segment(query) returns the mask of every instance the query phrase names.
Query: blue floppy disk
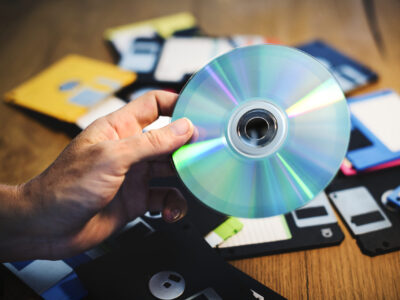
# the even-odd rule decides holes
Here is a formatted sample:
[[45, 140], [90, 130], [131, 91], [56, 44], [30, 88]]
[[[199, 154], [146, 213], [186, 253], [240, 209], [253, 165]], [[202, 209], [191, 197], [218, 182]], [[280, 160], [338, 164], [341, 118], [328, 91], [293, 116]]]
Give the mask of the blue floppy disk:
[[352, 132], [351, 140], [358, 140], [357, 144], [351, 142], [346, 156], [356, 170], [360, 171], [370, 167], [400, 158], [400, 117], [400, 98], [398, 94], [391, 90], [383, 90], [356, 97], [348, 98], [349, 107], [351, 112]]
[[378, 77], [376, 73], [360, 63], [348, 57], [319, 40], [317, 40], [303, 45], [297, 46], [297, 48], [313, 56], [330, 70], [345, 93], [352, 91], [371, 82], [375, 81]]
[[17, 262], [7, 263], [3, 264], [13, 273], [29, 286], [45, 300], [56, 299], [67, 299], [76, 300], [81, 299], [87, 295], [87, 291], [83, 287], [73, 269], [80, 264], [90, 260], [89, 256], [85, 254], [81, 254], [76, 256], [62, 260], [50, 261], [52, 260], [40, 260]]

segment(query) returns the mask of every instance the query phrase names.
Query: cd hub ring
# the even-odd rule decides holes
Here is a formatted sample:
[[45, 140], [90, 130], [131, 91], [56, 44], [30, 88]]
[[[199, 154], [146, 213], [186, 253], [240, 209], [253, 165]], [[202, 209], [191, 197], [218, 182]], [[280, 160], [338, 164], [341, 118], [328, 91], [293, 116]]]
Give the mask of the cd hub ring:
[[240, 154], [247, 157], [260, 158], [270, 155], [279, 149], [285, 140], [287, 135], [287, 118], [285, 113], [275, 104], [266, 100], [257, 100], [248, 100], [236, 110], [229, 119], [227, 131], [227, 138], [231, 146]]

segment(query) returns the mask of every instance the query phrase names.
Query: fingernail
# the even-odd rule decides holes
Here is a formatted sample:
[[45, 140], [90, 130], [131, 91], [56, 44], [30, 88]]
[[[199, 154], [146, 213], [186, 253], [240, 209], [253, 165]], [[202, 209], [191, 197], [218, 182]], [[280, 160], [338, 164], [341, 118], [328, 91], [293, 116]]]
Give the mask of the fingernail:
[[175, 221], [178, 220], [181, 214], [181, 213], [180, 209], [176, 208], [174, 209], [172, 209], [170, 214], [171, 220], [171, 221]]
[[189, 130], [191, 126], [190, 122], [188, 119], [184, 118], [180, 119], [178, 119], [178, 120], [171, 123], [170, 128], [173, 133], [178, 136], [186, 134]]

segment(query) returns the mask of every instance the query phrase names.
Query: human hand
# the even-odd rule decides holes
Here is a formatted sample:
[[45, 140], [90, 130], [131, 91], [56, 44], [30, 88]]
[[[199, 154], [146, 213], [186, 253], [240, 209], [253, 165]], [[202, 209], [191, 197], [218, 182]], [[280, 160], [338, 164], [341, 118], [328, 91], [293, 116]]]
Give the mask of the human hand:
[[[8, 224], [14, 234], [9, 236], [14, 258], [57, 258], [75, 254], [95, 246], [125, 224], [148, 211], [162, 211], [163, 218], [170, 222], [180, 219], [186, 213], [186, 203], [178, 191], [171, 189], [149, 189], [148, 183], [151, 175], [164, 176], [173, 173], [167, 154], [185, 144], [193, 134], [193, 126], [188, 119], [180, 119], [161, 129], [142, 133], [142, 129], [157, 119], [159, 115], [171, 115], [177, 98], [177, 94], [161, 91], [154, 91], [146, 94], [117, 111], [95, 121], [72, 141], [49, 168], [41, 174], [25, 184], [21, 185], [16, 193], [20, 212], [12, 227]], [[0, 254], [5, 251], [0, 245]]]

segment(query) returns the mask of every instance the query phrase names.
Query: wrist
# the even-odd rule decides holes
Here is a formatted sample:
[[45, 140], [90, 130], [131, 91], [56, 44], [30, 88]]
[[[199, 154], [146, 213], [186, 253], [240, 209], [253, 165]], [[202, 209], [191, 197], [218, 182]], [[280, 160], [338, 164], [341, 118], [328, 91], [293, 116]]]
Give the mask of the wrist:
[[36, 234], [37, 226], [35, 222], [38, 218], [38, 208], [37, 208], [34, 190], [32, 186], [32, 182], [22, 184], [13, 186], [0, 184], [0, 261], [10, 261], [24, 259], [29, 259], [33, 257], [47, 257], [47, 249], [46, 245], [49, 244], [46, 238], [41, 237]]
[[23, 193], [24, 185], [17, 185], [13, 186], [7, 185], [0, 185], [0, 235], [2, 240], [6, 237], [11, 237], [20, 236], [24, 230], [23, 226], [24, 222], [23, 217], [24, 213], [27, 209], [27, 205], [24, 204]]

